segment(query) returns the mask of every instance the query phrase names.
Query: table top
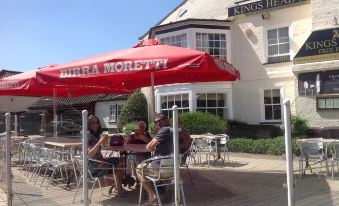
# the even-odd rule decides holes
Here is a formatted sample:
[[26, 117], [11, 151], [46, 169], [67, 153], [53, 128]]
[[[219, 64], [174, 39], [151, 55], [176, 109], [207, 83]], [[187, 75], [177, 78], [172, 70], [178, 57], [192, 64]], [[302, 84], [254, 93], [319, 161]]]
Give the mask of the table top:
[[191, 138], [196, 139], [204, 138], [213, 139], [219, 139], [223, 137], [219, 135], [205, 134], [201, 134], [199, 135], [190, 135]]
[[46, 138], [42, 141], [44, 145], [48, 145], [53, 146], [65, 148], [74, 147], [80, 147], [82, 146], [82, 142], [81, 139], [73, 139], [61, 137], [54, 138], [54, 137], [52, 138]]
[[126, 151], [140, 153], [144, 153], [153, 152], [150, 150], [146, 149], [146, 145], [148, 144], [125, 144], [122, 146], [116, 146], [104, 147], [101, 149], [108, 150], [109, 150], [121, 152]]
[[317, 138], [307, 138], [303, 139], [299, 139], [298, 138], [297, 143], [310, 142], [318, 142], [329, 143], [333, 143], [338, 141], [339, 143], [339, 140], [335, 139], [331, 139]]
[[29, 139], [41, 139], [46, 137], [39, 135], [29, 135], [27, 136], [11, 136], [11, 139], [14, 140], [24, 140], [22, 141]]

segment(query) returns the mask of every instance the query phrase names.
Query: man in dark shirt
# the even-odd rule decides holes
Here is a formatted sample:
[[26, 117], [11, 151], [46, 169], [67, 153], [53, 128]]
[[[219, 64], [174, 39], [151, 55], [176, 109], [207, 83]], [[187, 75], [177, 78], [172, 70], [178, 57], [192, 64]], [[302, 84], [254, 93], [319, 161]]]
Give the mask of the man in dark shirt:
[[[172, 130], [169, 126], [168, 120], [166, 116], [162, 114], [157, 114], [155, 117], [155, 123], [158, 131], [154, 138], [146, 146], [147, 149], [154, 151], [154, 156], [165, 156], [173, 154], [173, 135]], [[156, 160], [148, 164], [142, 164], [138, 165], [137, 176], [139, 180], [143, 182], [143, 189], [145, 189], [148, 194], [148, 203], [152, 203], [157, 201], [156, 195], [150, 183], [144, 177], [145, 175], [154, 176], [158, 176], [160, 160]]]

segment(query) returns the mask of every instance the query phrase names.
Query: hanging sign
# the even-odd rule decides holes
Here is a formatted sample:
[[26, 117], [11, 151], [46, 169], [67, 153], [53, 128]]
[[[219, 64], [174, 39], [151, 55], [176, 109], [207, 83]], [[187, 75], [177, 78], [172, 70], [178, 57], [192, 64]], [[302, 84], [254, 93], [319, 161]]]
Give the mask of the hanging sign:
[[299, 64], [317, 62], [333, 60], [339, 60], [339, 27], [337, 28], [327, 29], [325, 30], [313, 31], [296, 55], [293, 60], [294, 64]]
[[273, 10], [278, 9], [304, 4], [310, 2], [310, 0], [260, 0], [262, 1], [258, 1], [232, 7], [228, 8], [228, 16], [231, 20], [232, 19], [240, 17], [244, 15], [249, 15], [268, 12]]

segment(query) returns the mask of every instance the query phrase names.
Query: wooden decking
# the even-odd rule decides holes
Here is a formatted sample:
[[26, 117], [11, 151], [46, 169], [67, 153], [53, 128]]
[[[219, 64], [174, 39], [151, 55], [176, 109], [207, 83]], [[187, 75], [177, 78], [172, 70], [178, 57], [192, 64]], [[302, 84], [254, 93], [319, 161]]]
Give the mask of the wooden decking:
[[[244, 206], [248, 205], [255, 206], [279, 206], [287, 205], [287, 191], [282, 186], [286, 182], [285, 167], [285, 161], [279, 157], [260, 155], [251, 155], [231, 154], [230, 159], [235, 162], [232, 164], [227, 163], [225, 167], [218, 166], [209, 168], [205, 167], [192, 167], [191, 172], [194, 183], [193, 187], [189, 182], [186, 170], [182, 170], [182, 175], [185, 183], [184, 186], [188, 205], [205, 205], [212, 206], [217, 205]], [[76, 204], [71, 203], [75, 193], [75, 189], [67, 190], [58, 186], [50, 186], [47, 191], [44, 187], [40, 187], [41, 178], [39, 178], [36, 186], [20, 173], [18, 168], [14, 166], [13, 171], [14, 177], [13, 181], [14, 201], [14, 205], [27, 205], [31, 206], [44, 205], [48, 206], [61, 205], [80, 205], [81, 193], [78, 195]], [[295, 174], [296, 190], [295, 188], [296, 205], [301, 206], [324, 206], [339, 205], [339, 176], [338, 173], [335, 181], [314, 175], [308, 175], [302, 178]], [[138, 201], [138, 189], [134, 189], [130, 193], [123, 197], [116, 197], [113, 195], [108, 195], [108, 187], [105, 187], [103, 196], [99, 188], [95, 189], [92, 199], [92, 205], [115, 205], [119, 206], [132, 205], [137, 205]], [[164, 198], [170, 203], [171, 197], [168, 196]], [[0, 194], [0, 206], [2, 196]]]

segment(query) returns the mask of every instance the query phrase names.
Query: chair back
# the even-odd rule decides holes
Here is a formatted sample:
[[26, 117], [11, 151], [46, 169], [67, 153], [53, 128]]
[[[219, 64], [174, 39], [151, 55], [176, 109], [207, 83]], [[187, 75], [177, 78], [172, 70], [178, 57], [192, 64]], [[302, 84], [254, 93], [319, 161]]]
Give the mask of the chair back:
[[301, 152], [303, 156], [308, 157], [316, 157], [323, 156], [324, 154], [324, 143], [319, 139], [320, 140], [313, 139], [315, 140], [309, 140], [301, 143]]
[[172, 157], [161, 157], [160, 161], [159, 174], [159, 179], [164, 177], [166, 178], [170, 178], [174, 176], [174, 158]]

